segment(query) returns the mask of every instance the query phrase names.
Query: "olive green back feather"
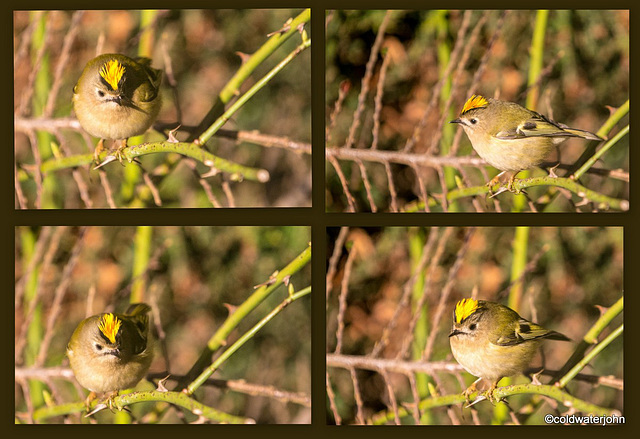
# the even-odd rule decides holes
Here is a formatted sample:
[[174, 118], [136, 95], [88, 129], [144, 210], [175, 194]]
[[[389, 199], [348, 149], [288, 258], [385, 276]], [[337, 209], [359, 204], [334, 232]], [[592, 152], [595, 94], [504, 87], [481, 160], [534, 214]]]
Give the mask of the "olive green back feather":
[[552, 330], [548, 330], [536, 324], [526, 320], [527, 319], [520, 318], [516, 330], [508, 334], [502, 336], [496, 340], [495, 344], [502, 346], [507, 346], [516, 345], [524, 342], [546, 338], [555, 340], [570, 341], [570, 339], [562, 334]]

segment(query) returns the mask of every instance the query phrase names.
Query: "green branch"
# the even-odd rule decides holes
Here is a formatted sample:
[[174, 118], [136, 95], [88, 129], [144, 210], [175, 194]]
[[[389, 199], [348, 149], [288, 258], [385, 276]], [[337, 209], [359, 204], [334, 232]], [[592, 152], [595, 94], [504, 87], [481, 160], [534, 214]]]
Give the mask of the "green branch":
[[575, 349], [572, 355], [555, 375], [552, 381], [555, 383], [577, 364], [581, 361], [585, 353], [592, 345], [597, 343], [598, 337], [609, 324], [623, 309], [623, 296], [617, 302], [606, 310], [587, 332]]
[[[595, 405], [575, 397], [566, 392], [558, 387], [549, 385], [521, 384], [502, 387], [495, 390], [494, 395], [498, 400], [512, 395], [521, 394], [535, 394], [547, 396], [561, 403], [568, 408], [574, 410], [587, 414], [603, 416], [618, 415], [619, 411]], [[445, 407], [466, 402], [465, 397], [461, 394], [455, 394], [428, 398], [420, 401], [418, 406], [421, 413], [438, 407]], [[394, 421], [395, 417], [394, 412], [390, 410], [377, 413], [371, 417], [371, 422], [375, 425], [379, 425]], [[406, 408], [400, 407], [397, 411], [400, 418], [411, 416]], [[478, 393], [472, 394], [472, 401]]]
[[618, 337], [623, 334], [623, 325], [621, 325], [608, 335], [602, 342], [598, 344], [567, 373], [558, 383], [560, 387], [564, 388], [582, 369], [588, 365], [591, 360]]
[[270, 321], [290, 304], [299, 299], [311, 293], [311, 287], [307, 287], [302, 290], [295, 292], [290, 291], [288, 297], [276, 307], [228, 348], [187, 387], [184, 392], [189, 395], [193, 394], [225, 361], [239, 349]]
[[[569, 178], [564, 178], [547, 176], [545, 177], [540, 177], [515, 180], [513, 186], [514, 190], [517, 192], [529, 187], [546, 186], [554, 186], [563, 188], [568, 190], [580, 197], [588, 201], [596, 203], [600, 209], [613, 209], [625, 211], [629, 209], [629, 200], [613, 198], [587, 188], [581, 185], [574, 180]], [[486, 195], [490, 193], [490, 189], [494, 191], [501, 186], [497, 185], [493, 188], [489, 188], [485, 185], [458, 189], [448, 192], [446, 200], [450, 201], [461, 198], [473, 196]]]
[[619, 142], [620, 139], [626, 135], [629, 131], [629, 125], [626, 126], [613, 137], [613, 138], [609, 140], [592, 156], [576, 171], [574, 175], [577, 180], [583, 175], [612, 147]]
[[[252, 419], [235, 416], [216, 410], [201, 403], [180, 392], [163, 392], [155, 390], [154, 391], [134, 392], [118, 396], [112, 399], [114, 407], [124, 407], [133, 404], [143, 402], [166, 402], [183, 408], [198, 416], [220, 423], [240, 424], [255, 423]], [[34, 411], [33, 419], [36, 421], [42, 421], [52, 417], [60, 416], [83, 412], [86, 408], [84, 402], [80, 402], [40, 408]], [[99, 400], [94, 400], [90, 405], [90, 409], [94, 409], [99, 404], [103, 402]]]
[[196, 141], [200, 144], [205, 144], [231, 117], [259, 91], [264, 87], [301, 52], [310, 47], [311, 43], [311, 39], [304, 39], [300, 45], [258, 81], [243, 95], [236, 101], [209, 127], [206, 130]]
[[247, 315], [259, 305], [281, 285], [289, 280], [291, 276], [300, 270], [310, 262], [311, 258], [311, 247], [310, 245], [284, 268], [274, 274], [270, 280], [265, 284], [257, 288], [255, 292], [234, 310], [208, 341], [207, 346], [191, 369], [186, 375], [186, 380], [193, 379], [197, 374], [201, 374], [202, 370], [211, 362], [211, 356], [219, 349], [227, 344], [226, 340], [229, 335]]
[[[263, 182], [267, 182], [270, 176], [267, 170], [263, 169], [247, 167], [213, 155], [201, 147], [193, 143], [161, 141], [140, 144], [126, 147], [121, 152], [123, 158], [130, 162], [135, 158], [154, 153], [176, 153], [197, 160], [210, 168], [214, 172], [225, 172], [231, 174], [233, 180], [247, 180]], [[41, 172], [45, 174], [59, 170], [73, 168], [94, 163], [93, 154], [81, 154], [50, 159], [42, 163]], [[115, 161], [115, 157], [106, 151], [99, 155], [102, 163], [109, 156], [111, 161]], [[20, 174], [21, 181], [28, 178], [28, 174]]]
[[225, 104], [229, 102], [231, 98], [235, 96], [241, 85], [261, 63], [288, 39], [299, 31], [298, 27], [307, 23], [310, 19], [310, 9], [306, 9], [292, 20], [288, 25], [288, 29], [281, 33], [276, 33], [245, 61], [236, 73], [221, 91], [219, 95], [220, 100]]

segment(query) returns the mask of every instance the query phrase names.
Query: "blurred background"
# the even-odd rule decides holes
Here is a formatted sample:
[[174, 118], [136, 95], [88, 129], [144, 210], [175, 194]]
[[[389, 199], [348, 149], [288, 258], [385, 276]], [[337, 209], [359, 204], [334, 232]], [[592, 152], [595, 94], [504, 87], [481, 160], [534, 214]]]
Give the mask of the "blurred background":
[[[165, 71], [162, 88], [163, 108], [154, 127], [166, 130], [181, 126], [176, 136], [182, 141], [203, 120], [225, 86], [242, 65], [244, 59], [262, 47], [271, 34], [282, 29], [288, 19], [297, 17], [303, 11], [287, 9], [208, 10], [116, 11], [14, 11], [14, 95], [16, 124], [15, 157], [20, 189], [24, 194], [20, 207], [70, 208], [105, 207], [110, 204], [104, 179], [111, 185], [113, 203], [118, 207], [156, 205], [136, 166], [105, 165], [106, 175], [98, 177], [98, 172], [85, 167], [49, 172], [42, 183], [28, 173], [36, 161], [45, 161], [53, 155], [51, 141], [66, 155], [91, 153], [97, 140], [81, 135], [82, 131], [64, 120], [72, 115], [72, 90], [86, 63], [100, 53], [118, 52], [133, 57], [143, 52], [152, 60], [152, 66]], [[310, 153], [289, 146], [295, 141], [310, 148], [311, 130], [310, 50], [305, 50], [271, 80], [224, 125], [224, 130], [270, 136], [267, 143], [240, 141], [218, 135], [208, 142], [208, 150], [218, 156], [249, 167], [265, 169], [271, 174], [268, 183], [248, 181], [238, 182], [223, 174], [207, 177], [204, 184], [198, 180], [207, 169], [183, 159], [167, 173], [167, 154], [155, 154], [141, 157], [142, 167], [150, 173], [164, 207], [252, 206], [310, 206]], [[238, 91], [243, 94], [301, 43], [300, 35], [296, 33], [255, 69]], [[35, 131], [22, 124], [44, 116], [60, 123]], [[162, 140], [163, 136], [152, 130], [145, 135], [144, 141]], [[47, 102], [53, 91], [58, 92], [54, 102]]]
[[[411, 209], [422, 193], [419, 184], [424, 186], [432, 211], [451, 210], [473, 211], [512, 210], [514, 196], [507, 194], [489, 202], [472, 203], [469, 197], [456, 200], [457, 205], [442, 206], [442, 194], [457, 188], [482, 185], [498, 172], [489, 165], [463, 162], [468, 156], [477, 157], [462, 129], [447, 122], [456, 118], [465, 102], [473, 93], [515, 102], [526, 106], [532, 60], [532, 40], [538, 11], [524, 10], [499, 11], [429, 10], [421, 11], [399, 10], [337, 10], [326, 12], [326, 104], [327, 148], [344, 148], [353, 133], [353, 149], [392, 151], [399, 153], [459, 157], [459, 165], [409, 167], [406, 161], [391, 160], [386, 173], [382, 163], [363, 155], [364, 168], [350, 159], [338, 160], [346, 185], [359, 211], [370, 211], [372, 204], [382, 211]], [[594, 132], [598, 131], [614, 109], [622, 106], [629, 100], [629, 10], [550, 10], [546, 19], [540, 73], [535, 83], [538, 87], [537, 111], [561, 123]], [[598, 161], [596, 167], [611, 170], [623, 170], [621, 174], [585, 175], [580, 182], [587, 187], [613, 197], [628, 199], [628, 135]], [[342, 211], [350, 209], [345, 190], [332, 163], [326, 162], [327, 211]], [[563, 164], [574, 164], [587, 148], [595, 148], [597, 143], [571, 139], [562, 144], [559, 156]], [[578, 211], [576, 197], [559, 196], [544, 205], [546, 211]], [[365, 86], [369, 92], [364, 96], [359, 125], [353, 129], [358, 100]], [[628, 123], [628, 113], [606, 134], [611, 138]], [[549, 190], [544, 188], [529, 188], [531, 199], [535, 201]], [[535, 168], [530, 176], [545, 176], [547, 171]], [[393, 189], [389, 185], [387, 172], [393, 174]], [[379, 37], [379, 52], [370, 59], [376, 45]], [[559, 157], [554, 153], [548, 160], [553, 163]], [[564, 176], [565, 171], [560, 167], [557, 175]], [[367, 72], [367, 62], [373, 63]]]
[[[149, 373], [157, 380], [172, 375], [165, 387], [175, 390], [175, 378], [186, 375], [205, 348], [209, 340], [231, 314], [253, 294], [258, 286], [268, 284], [274, 272], [282, 270], [308, 248], [311, 228], [305, 227], [17, 227], [15, 246], [16, 307], [15, 311], [16, 371], [37, 367], [50, 371], [69, 367], [64, 349], [77, 324], [87, 316], [107, 311], [123, 312], [130, 301], [145, 301], [153, 307], [153, 322], [164, 332]], [[270, 321], [226, 361], [211, 377], [217, 381], [201, 388], [194, 394], [198, 401], [223, 412], [252, 419], [259, 423], [310, 423], [310, 357], [311, 353], [310, 298], [305, 296], [294, 301]], [[67, 375], [44, 379], [38, 374], [35, 379], [16, 379], [15, 396], [16, 417], [24, 421], [31, 409], [41, 406], [44, 392], [50, 393], [54, 404], [83, 401], [87, 392], [73, 386], [76, 380]], [[241, 320], [225, 340], [226, 345], [213, 354], [214, 359], [288, 297], [287, 286], [280, 285], [260, 304]], [[193, 414], [182, 420], [172, 408], [156, 419], [149, 418], [153, 403], [131, 405], [138, 422], [160, 423], [193, 422]], [[310, 266], [307, 262], [291, 275], [290, 283], [296, 292], [310, 285]], [[101, 422], [111, 422], [113, 415], [107, 410], [97, 418]], [[75, 413], [66, 418], [67, 422], [79, 421], [82, 414]], [[58, 417], [44, 422], [57, 422]]]
[[[544, 361], [538, 353], [531, 368], [557, 370], [565, 364], [587, 332], [600, 316], [600, 307], [610, 307], [623, 296], [623, 228], [559, 227], [401, 228], [381, 228], [329, 228], [327, 232], [327, 340], [329, 397], [327, 403], [328, 422], [346, 424], [369, 422], [394, 423], [393, 405], [411, 412], [416, 395], [421, 399], [459, 394], [476, 379], [464, 371], [406, 372], [358, 366], [349, 371], [348, 361], [361, 361], [370, 365], [379, 359], [407, 365], [443, 361], [456, 367], [448, 340], [455, 303], [474, 294], [476, 298], [507, 304], [519, 296], [517, 311], [524, 318], [567, 335], [573, 343], [550, 341], [543, 343]], [[507, 398], [514, 417], [485, 401], [473, 406], [473, 410], [443, 406], [422, 410], [419, 422], [424, 424], [513, 423], [542, 424], [542, 415], [557, 409], [545, 403], [534, 405], [535, 395], [514, 395]], [[623, 338], [618, 337], [598, 355], [581, 373], [610, 378], [617, 382], [616, 386], [598, 385], [573, 379], [566, 390], [574, 396], [602, 407], [623, 410]], [[623, 322], [619, 314], [597, 339], [602, 340]], [[414, 417], [408, 415], [400, 419], [401, 424], [414, 424]], [[530, 379], [520, 376], [512, 379], [511, 383], [528, 383]], [[550, 375], [541, 375], [540, 382], [549, 383]], [[557, 403], [560, 413], [568, 409]], [[354, 375], [359, 391], [354, 391]]]

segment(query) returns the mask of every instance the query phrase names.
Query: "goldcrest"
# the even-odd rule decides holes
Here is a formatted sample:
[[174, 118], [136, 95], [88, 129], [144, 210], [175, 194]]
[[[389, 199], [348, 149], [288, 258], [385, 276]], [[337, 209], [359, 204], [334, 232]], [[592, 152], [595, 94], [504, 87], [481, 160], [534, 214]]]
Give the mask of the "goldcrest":
[[588, 131], [572, 128], [552, 120], [543, 115], [525, 108], [515, 103], [473, 95], [464, 105], [458, 118], [449, 122], [460, 124], [469, 138], [472, 145], [481, 158], [502, 172], [487, 184], [491, 187], [499, 181], [499, 177], [506, 172], [512, 173], [507, 188], [511, 190], [516, 176], [520, 171], [537, 166], [543, 162], [555, 147], [569, 137], [577, 137], [589, 140], [603, 141], [601, 137]]
[[501, 304], [484, 300], [462, 299], [457, 303], [453, 315], [453, 326], [449, 337], [452, 353], [459, 364], [468, 372], [479, 378], [463, 392], [467, 400], [476, 389], [476, 384], [482, 379], [490, 380], [492, 384], [487, 393], [490, 400], [500, 379], [520, 374], [528, 368], [543, 339], [570, 341], [568, 337], [558, 332], [544, 328], [519, 316], [515, 311]]
[[114, 392], [135, 387], [140, 380], [145, 377], [152, 361], [154, 346], [149, 329], [149, 318], [147, 314], [151, 308], [143, 303], [131, 304], [124, 314], [102, 313], [84, 319], [76, 328], [67, 346], [67, 353], [71, 368], [78, 382], [84, 387], [95, 393]]
[[100, 139], [95, 152], [96, 162], [103, 145], [104, 139], [119, 140], [120, 144], [117, 151], [119, 159], [128, 138], [144, 133], [155, 121], [161, 108], [161, 95], [159, 91], [163, 71], [150, 68], [151, 61], [147, 58], [139, 58], [133, 59], [120, 54], [103, 54], [88, 62], [74, 88], [73, 102], [75, 113], [82, 127], [90, 134]]

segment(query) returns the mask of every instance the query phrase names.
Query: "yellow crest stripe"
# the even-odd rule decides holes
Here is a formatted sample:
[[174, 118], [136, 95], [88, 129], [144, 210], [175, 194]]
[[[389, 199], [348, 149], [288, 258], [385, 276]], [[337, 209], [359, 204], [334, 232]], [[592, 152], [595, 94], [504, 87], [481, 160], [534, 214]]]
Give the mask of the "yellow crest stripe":
[[478, 307], [478, 301], [470, 298], [468, 299], [463, 299], [459, 301], [456, 305], [455, 312], [455, 319], [457, 323], [461, 323], [465, 319], [475, 312]]
[[118, 84], [125, 72], [125, 68], [119, 61], [115, 60], [110, 60], [103, 65], [99, 72], [102, 77], [109, 84], [113, 90], [118, 90]]
[[121, 325], [121, 321], [115, 316], [111, 312], [103, 315], [100, 321], [99, 325], [99, 329], [106, 338], [110, 340], [111, 343], [115, 343], [115, 339]]
[[488, 103], [487, 99], [480, 95], [474, 95], [466, 101], [461, 112], [461, 115], [473, 109], [487, 107]]

